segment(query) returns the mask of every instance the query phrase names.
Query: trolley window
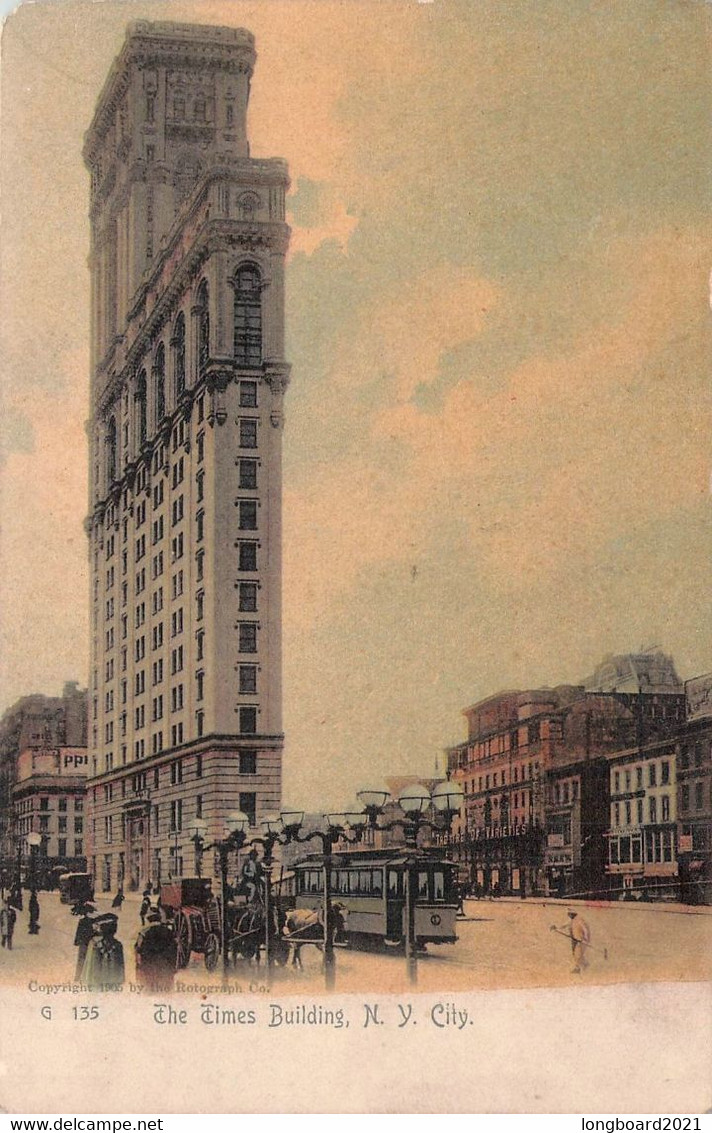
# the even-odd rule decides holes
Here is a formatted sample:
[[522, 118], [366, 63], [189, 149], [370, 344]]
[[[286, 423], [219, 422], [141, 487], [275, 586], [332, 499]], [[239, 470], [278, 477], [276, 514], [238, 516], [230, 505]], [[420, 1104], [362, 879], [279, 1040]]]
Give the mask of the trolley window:
[[372, 891], [374, 895], [381, 897], [383, 893], [383, 875], [381, 869], [376, 869], [372, 871]]
[[308, 869], [303, 871], [300, 877], [300, 893], [320, 893], [322, 889], [322, 875], [320, 870], [316, 869]]
[[436, 869], [433, 874], [433, 901], [440, 901], [444, 900], [445, 890], [445, 882], [444, 873], [442, 870]]
[[425, 871], [419, 871], [417, 881], [418, 882], [417, 889], [418, 897], [423, 898], [427, 900], [428, 896], [428, 873]]
[[402, 896], [402, 875], [397, 869], [388, 869], [388, 896], [391, 898], [396, 898]]

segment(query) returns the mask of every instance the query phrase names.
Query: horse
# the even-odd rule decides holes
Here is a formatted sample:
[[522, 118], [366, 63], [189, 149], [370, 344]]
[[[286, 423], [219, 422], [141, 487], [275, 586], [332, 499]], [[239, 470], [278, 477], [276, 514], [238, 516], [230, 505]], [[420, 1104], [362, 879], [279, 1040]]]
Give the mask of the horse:
[[[301, 951], [305, 944], [313, 944], [322, 952], [324, 945], [324, 930], [323, 913], [321, 909], [315, 910], [297, 908], [287, 911], [283, 932], [292, 948], [292, 966], [302, 968]], [[331, 907], [332, 929], [335, 941], [342, 939], [345, 933], [344, 906], [335, 902]]]

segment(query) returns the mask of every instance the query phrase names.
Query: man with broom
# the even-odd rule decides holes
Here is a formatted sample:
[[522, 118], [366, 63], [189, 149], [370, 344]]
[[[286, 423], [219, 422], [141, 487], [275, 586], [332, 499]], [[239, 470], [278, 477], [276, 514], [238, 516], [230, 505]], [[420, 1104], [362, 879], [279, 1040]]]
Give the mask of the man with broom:
[[560, 927], [551, 925], [551, 930], [570, 937], [573, 955], [574, 965], [572, 973], [579, 974], [588, 966], [587, 953], [591, 940], [591, 933], [588, 924], [581, 915], [574, 910], [570, 909], [567, 914], [570, 924]]

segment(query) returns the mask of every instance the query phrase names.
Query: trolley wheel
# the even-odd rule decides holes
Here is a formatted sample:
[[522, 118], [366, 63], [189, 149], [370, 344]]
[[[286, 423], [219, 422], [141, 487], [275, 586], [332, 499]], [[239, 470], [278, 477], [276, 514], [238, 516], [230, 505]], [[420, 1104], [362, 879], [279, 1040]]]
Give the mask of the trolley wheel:
[[210, 932], [206, 938], [204, 948], [204, 961], [206, 969], [211, 973], [217, 966], [221, 951], [219, 938], [216, 933]]
[[183, 969], [189, 965], [192, 949], [192, 935], [190, 922], [186, 914], [179, 912], [176, 922], [176, 944], [177, 948], [176, 963], [177, 969]]

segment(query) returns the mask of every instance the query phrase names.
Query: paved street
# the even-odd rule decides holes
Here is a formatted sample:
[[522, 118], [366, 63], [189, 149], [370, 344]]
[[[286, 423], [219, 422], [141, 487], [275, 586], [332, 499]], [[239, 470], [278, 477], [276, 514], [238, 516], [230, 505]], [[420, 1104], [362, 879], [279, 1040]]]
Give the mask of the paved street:
[[[551, 925], [565, 926], [567, 904], [555, 901], [467, 901], [465, 919], [458, 920], [458, 943], [432, 948], [418, 963], [418, 990], [433, 992], [488, 988], [506, 988], [674, 980], [712, 980], [712, 910], [699, 910], [673, 905], [625, 905], [580, 907], [593, 933], [589, 968], [583, 975], [573, 975], [569, 942], [549, 930]], [[27, 901], [17, 924], [13, 952], [0, 951], [0, 980], [20, 983], [73, 981], [76, 953], [73, 942], [76, 920], [55, 894], [40, 894], [42, 931], [35, 938], [27, 934]], [[403, 954], [367, 954], [339, 948], [336, 955], [337, 989], [344, 992], [374, 991], [398, 993], [408, 990]], [[268, 980], [263, 968], [240, 961], [229, 979], [248, 992], [250, 985], [285, 994], [322, 990], [321, 954], [311, 945], [302, 949], [303, 970], [274, 968]], [[118, 936], [124, 945], [128, 980], [134, 980], [133, 945], [139, 927], [138, 898], [128, 898], [120, 915]], [[177, 981], [193, 990], [220, 982], [220, 971], [207, 973], [201, 956], [194, 956], [189, 967], [177, 975]], [[110, 908], [111, 894], [96, 901], [100, 912]]]

